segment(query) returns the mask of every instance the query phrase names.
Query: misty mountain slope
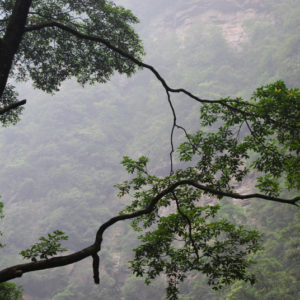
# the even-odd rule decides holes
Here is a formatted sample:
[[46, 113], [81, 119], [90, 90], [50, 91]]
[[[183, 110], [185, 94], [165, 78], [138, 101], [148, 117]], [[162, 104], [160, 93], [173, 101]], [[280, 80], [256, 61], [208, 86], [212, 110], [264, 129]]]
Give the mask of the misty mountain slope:
[[[64, 84], [61, 91], [53, 98], [30, 88], [30, 84], [20, 87], [29, 101], [21, 121], [14, 127], [2, 128], [0, 132], [1, 149], [0, 192], [5, 205], [3, 229], [6, 246], [1, 253], [0, 262], [3, 267], [21, 261], [18, 251], [30, 247], [41, 236], [58, 228], [66, 232], [70, 238], [64, 245], [72, 251], [77, 250], [93, 241], [95, 232], [100, 224], [120, 211], [126, 204], [117, 198], [113, 185], [125, 179], [125, 172], [119, 163], [124, 155], [140, 156], [147, 155], [151, 160], [150, 169], [163, 176], [169, 173], [170, 133], [172, 118], [163, 88], [148, 71], [139, 71], [130, 79], [117, 76], [108, 84], [82, 88], [71, 81]], [[299, 3], [292, 1], [198, 1], [118, 0], [137, 14], [141, 21], [137, 28], [144, 42], [147, 55], [144, 61], [155, 66], [173, 87], [185, 87], [204, 98], [216, 98], [228, 96], [249, 96], [256, 87], [282, 78], [289, 86], [297, 87], [300, 75]], [[164, 285], [158, 282], [148, 288], [139, 280], [130, 276], [127, 262], [132, 256], [131, 250], [137, 243], [135, 234], [125, 224], [113, 228], [106, 234], [101, 257], [102, 284], [100, 288], [93, 285], [89, 259], [77, 265], [53, 271], [38, 272], [32, 276], [28, 274], [16, 282], [24, 285], [26, 299], [136, 299], [160, 299], [164, 294]], [[293, 247], [283, 238], [284, 228], [288, 228], [287, 236], [297, 238], [296, 229], [300, 219], [299, 213], [278, 205], [257, 202], [245, 208], [236, 207], [224, 201], [223, 206], [223, 215], [238, 222], [248, 220], [266, 232], [266, 251], [261, 256], [257, 267], [261, 284], [257, 287], [245, 287], [238, 283], [231, 289], [216, 295], [211, 292], [204, 277], [194, 274], [181, 286], [182, 299], [197, 299], [200, 293], [204, 299], [281, 299], [283, 294], [293, 298], [300, 291], [295, 288], [299, 276], [293, 267], [294, 261], [288, 253]], [[183, 96], [177, 95], [172, 99], [178, 111], [179, 122], [191, 131], [198, 129], [199, 106]], [[265, 297], [265, 289], [276, 289], [276, 293]], [[178, 135], [177, 144], [184, 139]], [[287, 285], [288, 279], [293, 284]]]

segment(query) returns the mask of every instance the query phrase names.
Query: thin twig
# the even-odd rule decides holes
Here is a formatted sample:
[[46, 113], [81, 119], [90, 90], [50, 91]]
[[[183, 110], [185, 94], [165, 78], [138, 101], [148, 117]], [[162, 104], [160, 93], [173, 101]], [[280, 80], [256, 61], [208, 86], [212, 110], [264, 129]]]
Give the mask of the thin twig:
[[180, 215], [187, 221], [189, 229], [189, 237], [191, 242], [193, 246], [194, 251], [197, 258], [199, 261], [199, 254], [198, 249], [192, 235], [192, 225], [190, 220], [188, 216], [183, 213], [179, 205], [179, 201], [174, 191], [172, 192], [173, 198], [174, 198], [176, 203], [177, 209]]
[[[246, 102], [242, 102], [239, 100], [232, 99], [228, 100], [214, 100], [202, 99], [198, 97], [190, 92], [182, 88], [172, 88], [168, 85], [166, 81], [154, 67], [148, 64], [144, 63], [133, 56], [120, 49], [113, 45], [105, 39], [98, 36], [92, 35], [88, 35], [78, 31], [68, 26], [55, 21], [38, 24], [25, 27], [25, 32], [37, 31], [44, 28], [55, 27], [59, 28], [81, 39], [102, 43], [110, 49], [124, 57], [128, 59], [138, 66], [150, 70], [162, 84], [166, 91], [174, 93], [182, 93], [197, 101], [201, 103], [215, 104], [219, 104], [226, 107], [231, 110], [236, 112], [245, 113], [252, 116], [255, 116], [255, 114], [248, 112], [244, 111], [240, 109], [230, 105], [229, 103], [242, 103], [246, 106], [249, 106], [250, 104]], [[250, 105], [253, 106], [253, 104]]]
[[173, 154], [175, 150], [174, 145], [174, 130], [175, 132], [177, 118], [175, 110], [173, 104], [172, 105], [170, 94], [168, 90], [166, 90], [168, 102], [170, 107], [172, 111], [173, 119], [173, 123], [171, 131], [170, 143], [171, 143], [170, 161], [170, 175], [171, 177], [174, 173], [173, 166]]

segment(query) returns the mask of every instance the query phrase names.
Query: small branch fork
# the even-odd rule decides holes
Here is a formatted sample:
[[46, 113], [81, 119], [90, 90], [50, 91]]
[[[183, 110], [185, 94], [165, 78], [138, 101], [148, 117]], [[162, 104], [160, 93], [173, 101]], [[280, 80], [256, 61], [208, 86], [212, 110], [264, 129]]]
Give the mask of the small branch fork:
[[197, 247], [192, 235], [192, 225], [190, 220], [188, 216], [184, 214], [180, 207], [178, 198], [177, 197], [174, 191], [173, 190], [172, 195], [175, 200], [177, 208], [177, 210], [182, 217], [187, 221], [189, 229], [189, 238], [191, 242], [194, 249], [194, 251], [198, 261], [199, 261], [200, 257], [199, 256], [198, 247]]
[[257, 198], [270, 201], [294, 205], [299, 207], [297, 202], [300, 201], [300, 196], [289, 200], [258, 194], [254, 194], [242, 195], [214, 189], [190, 180], [182, 180], [172, 184], [167, 188], [154, 197], [148, 207], [144, 209], [128, 214], [115, 216], [100, 226], [99, 230], [97, 232], [95, 242], [90, 246], [72, 254], [64, 256], [51, 258], [51, 259], [40, 261], [27, 263], [13, 266], [0, 271], [0, 282], [4, 282], [16, 278], [20, 277], [25, 273], [39, 270], [43, 270], [68, 265], [82, 260], [90, 256], [92, 257], [93, 261], [94, 280], [96, 284], [100, 284], [99, 271], [99, 267], [100, 261], [97, 253], [101, 250], [101, 246], [105, 230], [116, 223], [120, 221], [132, 219], [152, 212], [155, 208], [158, 201], [170, 193], [173, 193], [177, 187], [184, 185], [188, 185], [204, 191], [204, 192], [215, 196], [228, 197], [238, 199], [242, 199]]

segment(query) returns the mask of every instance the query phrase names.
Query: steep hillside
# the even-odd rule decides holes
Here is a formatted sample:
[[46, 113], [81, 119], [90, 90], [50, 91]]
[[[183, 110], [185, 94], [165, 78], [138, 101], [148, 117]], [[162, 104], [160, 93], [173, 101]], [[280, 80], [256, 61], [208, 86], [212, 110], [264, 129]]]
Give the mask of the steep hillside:
[[[170, 134], [172, 118], [164, 91], [154, 77], [148, 71], [139, 71], [131, 78], [116, 76], [107, 84], [83, 88], [72, 81], [66, 82], [59, 93], [53, 97], [32, 89], [30, 83], [18, 86], [28, 101], [22, 120], [16, 126], [0, 129], [0, 191], [4, 205], [5, 218], [3, 225], [5, 248], [1, 250], [1, 268], [22, 261], [18, 253], [36, 242], [40, 236], [59, 228], [70, 236], [65, 245], [72, 252], [90, 244], [99, 225], [125, 207], [126, 203], [117, 198], [113, 185], [123, 180], [126, 175], [119, 163], [124, 155], [138, 156], [147, 155], [151, 158], [150, 169], [157, 175], [167, 175], [169, 170]], [[218, 98], [230, 95], [247, 97], [259, 86], [282, 78], [290, 86], [299, 86], [300, 70], [300, 24], [299, 20], [300, 6], [297, 1], [219, 0], [143, 0], [120, 0], [116, 2], [132, 9], [142, 22], [136, 27], [145, 45], [146, 54], [145, 61], [155, 66], [173, 87], [184, 87], [205, 98]], [[240, 283], [220, 294], [213, 293], [207, 285], [206, 278], [193, 273], [181, 288], [182, 299], [209, 299], [284, 299], [294, 299], [300, 292], [298, 288], [299, 274], [293, 252], [298, 246], [297, 230], [300, 218], [299, 212], [277, 205], [256, 202], [246, 207], [236, 206], [229, 201], [223, 201], [222, 214], [237, 223], [248, 223], [266, 233], [266, 251], [260, 255], [257, 267], [260, 283], [257, 288], [245, 286]], [[136, 235], [126, 223], [115, 226], [106, 234], [101, 257], [101, 288], [93, 284], [89, 260], [64, 268], [27, 275], [15, 282], [24, 285], [26, 300], [109, 299], [162, 299], [165, 292], [163, 281], [158, 281], [152, 286], [145, 286], [142, 281], [130, 275], [127, 262], [132, 256], [131, 249], [137, 245]], [[190, 131], [199, 128], [199, 106], [183, 96], [175, 96], [173, 101], [178, 113], [178, 121]], [[184, 138], [179, 133], [176, 137], [176, 146]], [[246, 189], [252, 184], [251, 177], [246, 184]]]

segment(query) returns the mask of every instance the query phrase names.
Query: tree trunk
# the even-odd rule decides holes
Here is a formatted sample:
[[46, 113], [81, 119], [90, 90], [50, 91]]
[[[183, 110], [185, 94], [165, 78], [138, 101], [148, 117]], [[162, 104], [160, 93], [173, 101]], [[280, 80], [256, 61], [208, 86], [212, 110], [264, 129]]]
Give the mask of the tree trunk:
[[4, 37], [0, 41], [0, 99], [2, 95], [8, 80], [9, 73], [11, 69], [15, 55], [18, 50], [20, 44], [22, 40], [29, 10], [32, 0], [16, 0], [15, 4], [6, 29]]

